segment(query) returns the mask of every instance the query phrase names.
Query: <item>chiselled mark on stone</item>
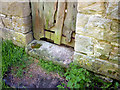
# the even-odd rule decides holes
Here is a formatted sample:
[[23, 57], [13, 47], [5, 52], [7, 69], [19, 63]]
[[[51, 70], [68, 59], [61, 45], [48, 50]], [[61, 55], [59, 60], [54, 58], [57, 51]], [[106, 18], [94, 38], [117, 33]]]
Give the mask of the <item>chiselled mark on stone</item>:
[[2, 18], [1, 17], [1, 21], [4, 27], [5, 27], [5, 25]]

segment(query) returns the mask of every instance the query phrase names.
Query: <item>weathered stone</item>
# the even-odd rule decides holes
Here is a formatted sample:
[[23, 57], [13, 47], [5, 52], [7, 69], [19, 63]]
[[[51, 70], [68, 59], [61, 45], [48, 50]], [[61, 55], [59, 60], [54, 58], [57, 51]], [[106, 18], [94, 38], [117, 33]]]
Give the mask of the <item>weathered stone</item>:
[[28, 34], [24, 34], [17, 32], [13, 31], [15, 30], [6, 29], [8, 28], [4, 28], [2, 29], [0, 29], [1, 30], [2, 30], [2, 38], [5, 39], [12, 40], [13, 42], [14, 43], [19, 46], [25, 46], [33, 40], [32, 32], [26, 33]]
[[4, 18], [5, 17], [2, 18], [3, 24], [4, 24], [6, 28], [13, 29], [12, 23], [12, 19], [8, 17]]
[[4, 27], [3, 22], [1, 16], [0, 18], [0, 27], [3, 28]]
[[4, 29], [0, 27], [0, 38], [2, 38], [2, 29]]
[[88, 55], [93, 55], [93, 48], [94, 50], [93, 46], [94, 42], [93, 44], [93, 38], [80, 35], [76, 34], [75, 37], [75, 51], [84, 53]]
[[[70, 64], [73, 60], [73, 58], [74, 50], [71, 48], [66, 47], [62, 46], [59, 46], [45, 41], [41, 41], [35, 40], [31, 42], [26, 48], [26, 52], [30, 55], [37, 58], [45, 60], [53, 61], [55, 64], [59, 64], [63, 66], [67, 67], [69, 63]], [[38, 47], [35, 46], [39, 45], [38, 46]]]
[[111, 46], [110, 44], [105, 42], [95, 40], [97, 41], [94, 43], [94, 56], [98, 58], [105, 59], [109, 59], [110, 52], [112, 51]]
[[120, 66], [120, 47], [112, 47], [112, 50], [110, 54], [109, 61], [113, 63], [119, 64]]
[[5, 19], [6, 15], [0, 13], [0, 17], [4, 17]]
[[80, 52], [85, 54], [89, 56], [92, 56], [103, 59], [107, 59], [108, 61], [110, 53], [112, 51], [111, 46], [110, 44], [105, 42], [99, 41], [91, 37], [84, 36], [77, 34], [76, 33], [75, 40], [75, 50], [76, 52]]
[[27, 32], [31, 31], [31, 25], [32, 27], [31, 22], [32, 24], [31, 20], [31, 16], [23, 18], [15, 17], [13, 15], [12, 20], [13, 29], [15, 30], [15, 31], [23, 33], [27, 33]]
[[76, 26], [76, 33], [80, 33], [80, 35], [82, 31], [85, 27], [85, 26], [88, 22], [90, 15], [88, 15], [77, 13], [77, 17]]
[[11, 2], [0, 2], [0, 9], [1, 7], [0, 11], [2, 14], [11, 15], [22, 17], [25, 17], [30, 15], [31, 10], [30, 9], [29, 0], [26, 2], [18, 2], [18, 0]]
[[79, 13], [88, 14], [103, 14], [105, 9], [104, 2], [78, 2], [78, 8], [77, 8]]
[[111, 78], [113, 78], [119, 80], [120, 80], [120, 71], [119, 73], [120, 69], [120, 66], [119, 68], [118, 64], [114, 64], [107, 61], [103, 60], [93, 57], [92, 57], [85, 55], [75, 52], [74, 55], [74, 62], [75, 62], [82, 67], [94, 72], [100, 74], [107, 76]]
[[118, 6], [119, 8], [118, 3], [118, 1], [117, 0], [113, 2], [107, 2], [106, 7], [106, 16], [107, 14], [108, 18], [113, 19], [119, 19], [120, 21], [120, 17], [117, 16], [120, 14], [120, 12], [117, 10], [119, 10]]
[[120, 38], [120, 34], [119, 34], [120, 32], [118, 30], [118, 22], [112, 21], [113, 20], [103, 18], [99, 16], [92, 16], [81, 14], [78, 13], [77, 16], [76, 31], [76, 33], [87, 36], [90, 36], [95, 38], [99, 40], [105, 40], [105, 41], [118, 43], [118, 39]]

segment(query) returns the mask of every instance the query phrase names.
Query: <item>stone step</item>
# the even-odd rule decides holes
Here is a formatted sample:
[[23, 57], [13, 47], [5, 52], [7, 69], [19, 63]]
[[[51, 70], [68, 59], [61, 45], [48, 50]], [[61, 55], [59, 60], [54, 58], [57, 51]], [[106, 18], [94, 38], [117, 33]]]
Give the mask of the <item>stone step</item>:
[[66, 67], [73, 61], [74, 49], [70, 47], [61, 46], [57, 45], [44, 41], [40, 40], [42, 41], [34, 40], [25, 48], [27, 49], [25, 49], [27, 53], [31, 56], [41, 59], [46, 60], [53, 61], [53, 63], [61, 65], [64, 67]]

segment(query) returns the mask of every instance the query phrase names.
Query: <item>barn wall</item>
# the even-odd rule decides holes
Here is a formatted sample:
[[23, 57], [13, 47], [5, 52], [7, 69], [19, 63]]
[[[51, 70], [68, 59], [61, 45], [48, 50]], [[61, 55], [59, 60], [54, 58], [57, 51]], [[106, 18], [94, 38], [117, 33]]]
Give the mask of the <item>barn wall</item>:
[[77, 61], [78, 64], [83, 67], [94, 72], [108, 76], [116, 79], [120, 80], [120, 66], [119, 68], [120, 62], [120, 58], [119, 60], [120, 55], [118, 51], [119, 51], [120, 45], [118, 42], [118, 39], [120, 39], [120, 34], [118, 30], [118, 26], [120, 18], [118, 18], [118, 2], [83, 2], [85, 3], [80, 2], [79, 1], [77, 9], [78, 10], [77, 17], [76, 27], [75, 46], [74, 61]]
[[[75, 44], [74, 51], [75, 49], [74, 56], [74, 61], [77, 62], [80, 66], [97, 73], [116, 79], [120, 80], [120, 66], [119, 68], [120, 61], [119, 57], [120, 57], [119, 51], [120, 45], [118, 41], [120, 36], [120, 34], [118, 30], [119, 23], [120, 18], [118, 18], [118, 2], [87, 2], [81, 3], [83, 2], [78, 2], [77, 11], [78, 11], [77, 15], [76, 26]], [[33, 40], [32, 28], [31, 17], [31, 11], [29, 1], [27, 2], [8, 2], [6, 3], [0, 2], [0, 36], [4, 39], [8, 39], [13, 41], [15, 45], [21, 46], [25, 46]]]
[[30, 15], [31, 11], [29, 2], [16, 2], [17, 0], [16, 1], [14, 0], [15, 2], [0, 2], [0, 36], [4, 39], [8, 39], [13, 41], [14, 43], [15, 44], [22, 47], [27, 45], [28, 43], [32, 41], [33, 38], [31, 30], [32, 23], [31, 22], [31, 17]]

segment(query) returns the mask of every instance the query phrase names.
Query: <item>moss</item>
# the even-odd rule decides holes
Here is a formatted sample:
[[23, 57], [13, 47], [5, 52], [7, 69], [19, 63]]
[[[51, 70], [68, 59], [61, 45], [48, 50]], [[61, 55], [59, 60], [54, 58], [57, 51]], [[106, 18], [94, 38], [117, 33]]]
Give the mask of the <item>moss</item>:
[[102, 55], [98, 58], [103, 59], [107, 59], [108, 57], [104, 55]]
[[46, 23], [45, 28], [48, 29], [49, 23], [49, 19], [46, 19]]
[[112, 71], [110, 70], [107, 71], [109, 72], [107, 73], [112, 74]]
[[33, 43], [32, 42], [31, 48], [40, 48], [42, 45], [43, 44]]

